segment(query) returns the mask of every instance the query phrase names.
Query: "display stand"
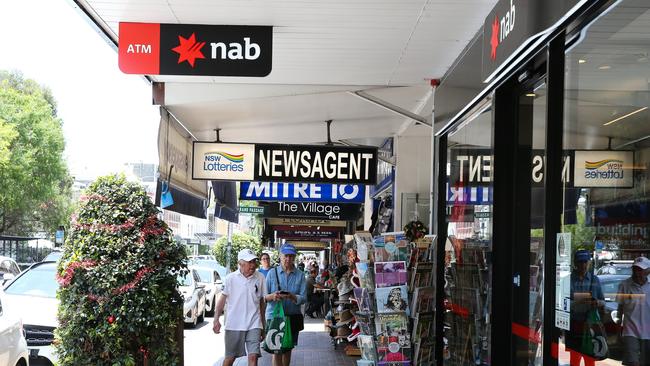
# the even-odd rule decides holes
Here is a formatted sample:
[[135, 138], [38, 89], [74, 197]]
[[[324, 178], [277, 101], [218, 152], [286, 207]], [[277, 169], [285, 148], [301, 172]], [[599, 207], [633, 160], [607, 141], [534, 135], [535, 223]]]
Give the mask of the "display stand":
[[433, 365], [435, 339], [434, 334], [435, 294], [433, 270], [434, 236], [425, 237], [414, 243], [408, 241], [402, 232], [383, 234], [374, 238], [368, 233], [355, 233], [355, 241], [359, 263], [356, 263], [354, 275], [359, 277], [359, 285], [353, 291], [358, 310], [353, 314], [361, 332], [357, 339], [362, 359], [357, 361], [358, 365], [392, 366], [405, 365]]

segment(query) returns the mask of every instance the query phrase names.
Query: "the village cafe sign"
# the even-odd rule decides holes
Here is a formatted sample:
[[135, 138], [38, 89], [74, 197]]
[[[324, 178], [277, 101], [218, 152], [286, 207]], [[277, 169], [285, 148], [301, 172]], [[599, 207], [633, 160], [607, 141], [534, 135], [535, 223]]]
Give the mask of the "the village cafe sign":
[[372, 185], [376, 183], [378, 155], [376, 147], [353, 147], [310, 145], [246, 144], [215, 143], [209, 142], [194, 142], [192, 174], [193, 179], [212, 180], [278, 182], [341, 183]]
[[167, 75], [237, 76], [248, 77], [265, 77], [272, 71], [272, 44], [273, 28], [269, 26], [212, 25], [178, 24], [136, 23], [120, 22], [119, 28], [118, 64], [121, 71], [128, 74]]

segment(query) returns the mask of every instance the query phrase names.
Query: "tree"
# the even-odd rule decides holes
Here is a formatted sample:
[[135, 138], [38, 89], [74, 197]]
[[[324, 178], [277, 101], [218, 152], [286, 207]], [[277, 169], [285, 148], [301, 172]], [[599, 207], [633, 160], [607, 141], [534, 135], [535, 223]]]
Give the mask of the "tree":
[[[258, 255], [260, 255], [263, 249], [259, 239], [256, 237], [243, 233], [232, 233], [232, 242], [231, 253], [230, 270], [233, 271], [237, 269], [237, 255], [240, 250], [247, 248], [251, 250]], [[217, 240], [212, 252], [218, 262], [225, 266], [227, 262], [227, 237], [223, 236]]]
[[68, 220], [71, 209], [70, 187], [72, 183], [63, 157], [64, 145], [62, 122], [56, 115], [56, 103], [50, 91], [31, 80], [23, 78], [20, 74], [0, 71], [0, 233], [29, 234], [37, 230], [43, 230], [52, 233], [61, 225], [65, 224]]
[[116, 175], [100, 178], [90, 186], [81, 200], [70, 229], [57, 270], [57, 280], [60, 286], [57, 296], [60, 300], [59, 313], [60, 325], [55, 332], [59, 366], [94, 365], [99, 366], [178, 365], [178, 346], [175, 340], [175, 327], [181, 315], [183, 300], [177, 289], [177, 277], [187, 274], [187, 257], [183, 245], [174, 241], [172, 231], [157, 216], [159, 212], [139, 184], [127, 181], [125, 177]]

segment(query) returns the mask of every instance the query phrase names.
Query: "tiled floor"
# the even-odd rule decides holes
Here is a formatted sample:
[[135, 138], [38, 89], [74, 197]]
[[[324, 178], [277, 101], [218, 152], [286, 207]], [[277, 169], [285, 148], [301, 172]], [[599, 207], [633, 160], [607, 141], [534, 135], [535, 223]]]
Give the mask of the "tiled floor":
[[[305, 318], [305, 329], [300, 333], [298, 346], [293, 350], [291, 366], [321, 365], [326, 366], [356, 366], [356, 360], [360, 357], [352, 357], [345, 355], [344, 350], [345, 344], [340, 344], [335, 350], [328, 333], [324, 331], [323, 319], [313, 319]], [[272, 366], [271, 355], [264, 353], [263, 357], [259, 360], [258, 365], [263, 366]]]

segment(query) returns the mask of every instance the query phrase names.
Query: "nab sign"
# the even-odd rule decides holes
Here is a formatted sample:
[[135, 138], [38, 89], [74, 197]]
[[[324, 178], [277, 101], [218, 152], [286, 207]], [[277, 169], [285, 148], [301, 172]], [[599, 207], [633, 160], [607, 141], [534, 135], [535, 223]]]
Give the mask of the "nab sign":
[[245, 26], [133, 23], [120, 22], [119, 30], [118, 65], [123, 72], [129, 74], [168, 75], [236, 76], [263, 77], [268, 75], [272, 68], [272, 42], [273, 28], [269, 26]]

